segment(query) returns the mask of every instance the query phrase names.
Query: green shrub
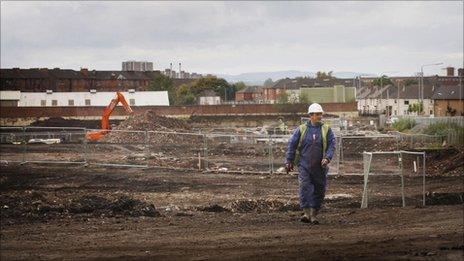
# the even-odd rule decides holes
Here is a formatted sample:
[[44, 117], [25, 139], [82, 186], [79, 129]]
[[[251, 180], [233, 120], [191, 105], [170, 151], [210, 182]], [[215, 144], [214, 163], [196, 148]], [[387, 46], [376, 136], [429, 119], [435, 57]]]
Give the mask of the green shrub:
[[451, 132], [456, 133], [460, 138], [458, 139], [462, 140], [464, 136], [464, 127], [459, 125], [456, 123], [436, 123], [428, 126], [423, 132], [425, 134], [433, 135], [446, 136]]
[[400, 119], [394, 122], [392, 126], [393, 126], [394, 129], [401, 132], [407, 130], [411, 129], [412, 128], [416, 125], [416, 123], [414, 119], [404, 118], [402, 119]]

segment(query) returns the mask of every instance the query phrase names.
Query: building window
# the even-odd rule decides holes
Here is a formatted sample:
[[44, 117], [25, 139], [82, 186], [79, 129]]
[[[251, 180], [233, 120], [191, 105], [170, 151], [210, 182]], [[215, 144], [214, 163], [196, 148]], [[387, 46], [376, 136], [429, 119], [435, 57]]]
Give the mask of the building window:
[[430, 110], [430, 115], [434, 114], [433, 113], [433, 110]]
[[407, 100], [405, 100], [404, 103], [404, 105], [409, 105], [409, 101]]
[[70, 99], [69, 101], [68, 99], [68, 106], [74, 106], [74, 100]]
[[41, 106], [46, 106], [46, 100], [41, 100]]
[[85, 104], [86, 106], [90, 106], [91, 104], [91, 100], [89, 99], [85, 99]]
[[395, 105], [397, 103], [397, 99], [395, 99], [394, 101]]
[[129, 102], [130, 106], [135, 106], [135, 99], [129, 99]]
[[57, 100], [52, 100], [52, 106], [57, 106], [58, 104]]

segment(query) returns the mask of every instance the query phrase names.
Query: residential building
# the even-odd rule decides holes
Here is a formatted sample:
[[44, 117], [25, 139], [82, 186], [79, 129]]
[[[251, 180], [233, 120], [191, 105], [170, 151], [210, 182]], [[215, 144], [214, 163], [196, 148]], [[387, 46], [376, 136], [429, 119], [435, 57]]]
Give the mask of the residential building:
[[263, 88], [260, 86], [248, 86], [242, 90], [236, 92], [235, 95], [235, 101], [238, 102], [254, 102], [259, 103], [263, 101]]
[[[288, 78], [279, 80], [272, 87], [263, 87], [263, 99], [268, 102], [275, 103], [283, 93], [286, 93], [290, 102], [299, 102], [300, 93], [305, 93], [310, 101], [317, 102], [343, 102], [354, 101], [355, 99], [356, 92], [354, 87], [344, 87], [347, 86], [353, 86], [354, 82], [353, 79], [340, 79], [336, 78], [326, 79], [320, 79], [305, 77], [299, 77], [292, 79]], [[338, 89], [334, 89], [334, 86], [339, 86]]]
[[435, 116], [464, 116], [464, 89], [462, 85], [448, 86], [441, 86], [435, 91], [433, 95], [434, 103], [434, 112]]
[[50, 90], [57, 92], [85, 92], [93, 89], [99, 91], [122, 91], [130, 89], [134, 89], [137, 91], [145, 91], [151, 82], [161, 72], [157, 71], [138, 72], [140, 71], [98, 71], [94, 70], [90, 71], [84, 67], [79, 71], [56, 68], [52, 69], [42, 68], [23, 69], [15, 68], [10, 69], [0, 69], [0, 90], [17, 90], [25, 92], [43, 92]]
[[[357, 95], [358, 109], [361, 115], [384, 114], [391, 116], [414, 115], [418, 115], [418, 113], [410, 110], [414, 104], [418, 104], [421, 103], [419, 92], [420, 88], [418, 84], [408, 85], [409, 86], [404, 85], [397, 87], [393, 85], [389, 85], [381, 87], [377, 86], [372, 87], [366, 86], [359, 89]], [[432, 86], [428, 86], [424, 88], [423, 99], [423, 110], [422, 115], [428, 116], [430, 115], [434, 115], [434, 106], [433, 93], [436, 87]]]

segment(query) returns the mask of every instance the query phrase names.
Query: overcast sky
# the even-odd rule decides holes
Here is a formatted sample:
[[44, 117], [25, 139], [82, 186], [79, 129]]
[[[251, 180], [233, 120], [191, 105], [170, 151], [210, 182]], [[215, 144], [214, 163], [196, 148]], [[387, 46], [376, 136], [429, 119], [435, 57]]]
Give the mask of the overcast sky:
[[120, 70], [122, 60], [145, 60], [154, 62], [155, 69], [168, 68], [171, 61], [176, 65], [181, 61], [185, 70], [204, 73], [236, 74], [250, 72], [288, 70], [315, 71], [319, 70], [348, 71], [379, 74], [388, 71], [398, 71], [393, 75], [410, 75], [420, 70], [421, 65], [443, 61], [443, 66], [426, 67], [425, 74], [444, 74], [442, 68], [449, 65], [457, 67], [463, 67], [463, 1], [443, 2], [243, 2], [63, 2], [19, 2], [1, 1], [1, 68], [57, 67], [77, 70], [81, 67], [99, 70]]

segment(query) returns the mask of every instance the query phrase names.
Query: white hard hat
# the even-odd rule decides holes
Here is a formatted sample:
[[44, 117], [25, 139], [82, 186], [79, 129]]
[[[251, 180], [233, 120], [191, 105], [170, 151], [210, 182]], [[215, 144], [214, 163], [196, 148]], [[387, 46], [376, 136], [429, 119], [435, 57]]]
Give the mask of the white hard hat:
[[321, 105], [317, 103], [315, 103], [311, 104], [308, 108], [308, 112], [309, 114], [312, 113], [323, 113], [323, 110]]

